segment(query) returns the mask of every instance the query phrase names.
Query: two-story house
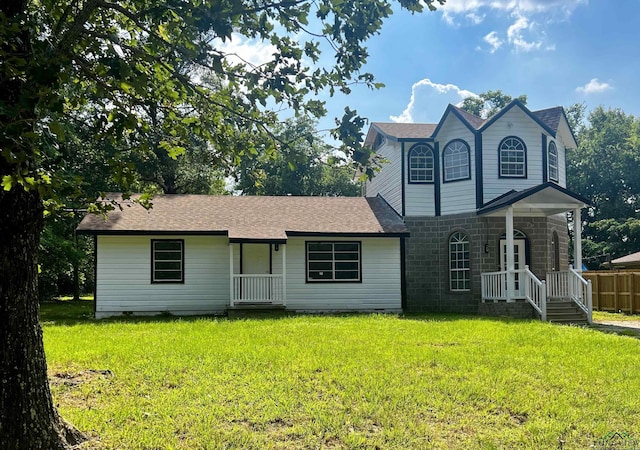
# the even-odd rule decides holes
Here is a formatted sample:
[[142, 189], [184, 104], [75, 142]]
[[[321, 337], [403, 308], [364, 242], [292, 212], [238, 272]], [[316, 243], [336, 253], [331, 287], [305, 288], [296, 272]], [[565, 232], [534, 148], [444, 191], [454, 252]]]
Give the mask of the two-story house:
[[566, 153], [577, 146], [562, 106], [532, 112], [520, 101], [515, 100], [486, 121], [450, 104], [437, 124], [372, 123], [365, 140], [385, 161], [380, 172], [365, 185], [365, 196], [383, 198], [404, 221], [411, 234], [402, 247], [404, 310], [502, 314], [544, 317], [557, 313], [557, 317], [578, 318], [569, 314], [572, 310], [590, 321], [590, 286], [581, 276], [581, 222], [575, 222], [574, 259], [577, 271], [568, 267], [568, 231], [566, 213], [578, 214], [588, 201], [566, 189]]

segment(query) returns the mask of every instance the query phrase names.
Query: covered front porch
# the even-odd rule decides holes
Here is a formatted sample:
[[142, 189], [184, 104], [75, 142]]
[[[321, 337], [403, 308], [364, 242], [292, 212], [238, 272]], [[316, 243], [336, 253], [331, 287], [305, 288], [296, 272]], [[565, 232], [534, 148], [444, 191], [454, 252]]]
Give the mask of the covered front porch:
[[230, 240], [229, 247], [230, 280], [229, 307], [233, 308], [245, 306], [263, 306], [286, 307], [286, 241], [278, 239], [270, 241]]
[[[582, 254], [581, 242], [582, 226], [580, 218], [581, 209], [587, 205], [587, 201], [579, 196], [552, 183], [546, 183], [520, 192], [513, 191], [495, 199], [479, 210], [477, 214], [489, 217], [503, 217], [505, 221], [505, 230], [504, 239], [500, 241], [501, 250], [500, 259], [501, 270], [494, 272], [482, 272], [481, 277], [482, 302], [528, 302], [543, 321], [550, 320], [551, 311], [562, 311], [562, 306], [575, 307], [578, 312], [582, 312], [587, 322], [592, 324], [592, 298], [591, 283], [581, 276]], [[573, 221], [574, 249], [574, 265], [562, 268], [558, 262], [560, 258], [556, 256], [551, 264], [552, 270], [542, 272], [539, 267], [537, 276], [525, 262], [527, 260], [520, 255], [522, 251], [514, 224], [514, 218], [547, 217], [572, 212], [574, 218], [579, 218]], [[559, 251], [557, 242], [550, 242], [555, 252]]]

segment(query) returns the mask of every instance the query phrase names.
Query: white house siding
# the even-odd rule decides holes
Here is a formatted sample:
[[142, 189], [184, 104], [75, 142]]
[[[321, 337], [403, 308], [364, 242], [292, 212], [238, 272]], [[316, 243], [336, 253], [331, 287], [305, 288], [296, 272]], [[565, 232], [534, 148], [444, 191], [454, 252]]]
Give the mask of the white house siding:
[[[228, 304], [229, 294], [229, 250], [227, 237], [207, 236], [97, 236], [97, 253], [96, 318], [128, 312], [140, 314], [170, 312], [180, 314], [191, 314], [223, 312]], [[184, 284], [151, 284], [151, 239], [184, 239]]]
[[559, 179], [558, 184], [561, 186], [566, 188], [566, 149], [562, 141], [559, 139], [555, 140], [558, 153], [559, 175]]
[[[542, 128], [522, 110], [517, 106], [512, 108], [482, 133], [483, 153], [483, 199], [485, 203], [507, 192], [512, 189], [521, 190], [536, 186], [543, 182], [542, 171]], [[527, 151], [527, 178], [499, 178], [498, 147], [503, 139], [508, 136], [516, 136], [524, 141]]]
[[[442, 181], [441, 188], [441, 215], [454, 214], [473, 211], [476, 209], [475, 188], [475, 135], [453, 114], [449, 114], [440, 131], [436, 137], [439, 143], [440, 155], [440, 180]], [[442, 156], [445, 147], [450, 141], [455, 139], [460, 139], [465, 141], [469, 145], [470, 151], [470, 167], [471, 179], [444, 183], [444, 164]]]
[[[299, 311], [372, 311], [376, 310], [393, 311], [401, 311], [400, 238], [323, 238], [309, 237], [307, 238], [289, 238], [287, 246], [286, 288], [287, 308]], [[362, 283], [306, 282], [306, 272], [305, 241], [361, 241], [361, 259]]]
[[372, 180], [366, 183], [365, 197], [374, 197], [379, 194], [400, 214], [402, 213], [401, 170], [401, 144], [397, 142], [387, 140], [377, 151], [376, 153], [388, 161], [383, 164], [381, 169]]
[[[408, 162], [410, 149], [417, 143], [414, 142], [405, 142], [405, 178], [403, 181], [405, 184], [405, 216], [435, 216], [435, 184], [409, 183], [409, 166]], [[434, 149], [434, 158], [440, 158], [435, 152], [433, 143], [429, 141], [428, 145]]]

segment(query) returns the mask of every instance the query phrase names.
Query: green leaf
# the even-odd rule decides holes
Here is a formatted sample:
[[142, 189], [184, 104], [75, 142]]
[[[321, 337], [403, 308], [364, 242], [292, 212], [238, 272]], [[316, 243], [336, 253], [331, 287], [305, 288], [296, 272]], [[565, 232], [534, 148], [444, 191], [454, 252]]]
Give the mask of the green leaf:
[[4, 191], [8, 191], [12, 188], [14, 180], [14, 177], [9, 175], [7, 175], [3, 177], [2, 182], [2, 186], [4, 190]]

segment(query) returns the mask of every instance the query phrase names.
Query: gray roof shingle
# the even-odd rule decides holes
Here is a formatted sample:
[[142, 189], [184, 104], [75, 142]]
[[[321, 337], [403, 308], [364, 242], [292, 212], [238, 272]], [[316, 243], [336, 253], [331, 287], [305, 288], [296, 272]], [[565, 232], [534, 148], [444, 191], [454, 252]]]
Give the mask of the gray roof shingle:
[[375, 122], [372, 124], [374, 125], [387, 135], [400, 139], [421, 139], [430, 138], [438, 124], [403, 123], [397, 123]]
[[552, 130], [555, 132], [557, 132], [560, 120], [563, 114], [563, 109], [560, 105], [556, 107], [554, 107], [532, 112], [532, 114], [545, 124]]
[[408, 230], [401, 219], [389, 205], [380, 198], [348, 197], [242, 196], [168, 195], [156, 195], [152, 201], [153, 206], [149, 211], [133, 201], [121, 201], [122, 208], [107, 213], [106, 221], [101, 215], [87, 214], [76, 230], [83, 234], [159, 234], [175, 233], [226, 234], [232, 240], [286, 240], [288, 235], [348, 234], [357, 235], [408, 235]]

